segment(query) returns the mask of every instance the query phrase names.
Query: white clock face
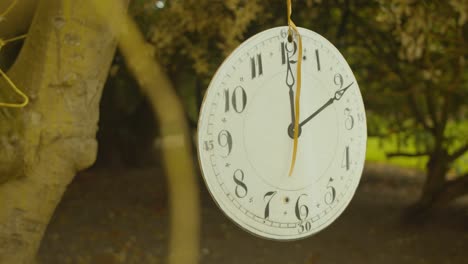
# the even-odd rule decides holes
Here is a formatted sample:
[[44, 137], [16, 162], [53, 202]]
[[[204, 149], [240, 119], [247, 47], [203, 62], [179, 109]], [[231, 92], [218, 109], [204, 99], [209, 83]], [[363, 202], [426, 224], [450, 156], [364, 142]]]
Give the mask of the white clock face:
[[237, 224], [253, 234], [270, 239], [287, 240], [299, 239], [313, 234], [328, 226], [341, 214], [350, 201], [358, 185], [364, 164], [367, 134], [364, 106], [357, 82], [348, 64], [336, 48], [323, 37], [307, 29], [299, 28], [303, 43], [302, 74], [298, 146], [295, 168], [292, 175], [288, 176], [292, 158], [293, 144], [294, 97], [296, 92], [298, 48], [297, 41], [287, 42], [288, 27], [279, 27], [264, 31], [247, 40], [226, 59], [213, 78], [205, 96], [198, 125], [198, 151], [200, 164], [207, 187], [219, 207]]

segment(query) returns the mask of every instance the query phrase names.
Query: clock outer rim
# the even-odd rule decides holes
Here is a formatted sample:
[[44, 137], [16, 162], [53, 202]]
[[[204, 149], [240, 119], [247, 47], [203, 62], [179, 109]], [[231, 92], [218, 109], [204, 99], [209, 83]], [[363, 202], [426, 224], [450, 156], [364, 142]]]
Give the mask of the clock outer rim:
[[306, 28], [298, 27], [298, 31], [309, 31], [317, 35], [338, 53], [344, 61], [356, 80], [357, 89], [363, 106], [364, 124], [364, 145], [362, 154], [364, 158], [359, 170], [357, 171], [361, 171], [358, 182], [356, 182], [349, 199], [344, 203], [341, 206], [335, 213], [336, 216], [333, 216], [331, 221], [327, 221], [318, 227], [325, 225], [325, 227], [321, 228], [314, 232], [305, 232], [304, 235], [299, 234], [298, 236], [290, 238], [284, 238], [280, 236], [266, 236], [267, 233], [260, 231], [262, 234], [257, 233], [249, 229], [256, 229], [247, 224], [244, 226], [236, 220], [235, 213], [230, 212], [230, 210], [224, 209], [214, 195], [206, 178], [201, 159], [202, 149], [200, 146], [201, 137], [199, 132], [200, 124], [203, 118], [201, 114], [206, 106], [206, 100], [210, 89], [214, 81], [214, 77], [218, 74], [223, 66], [228, 63], [237, 51], [241, 49], [255, 39], [260, 37], [259, 35], [268, 31], [272, 31], [284, 29], [288, 29], [288, 26], [279, 26], [277, 27], [270, 28], [257, 33], [244, 41], [229, 54], [222, 62], [213, 75], [202, 99], [197, 125], [197, 138], [196, 142], [197, 150], [197, 159], [200, 170], [205, 186], [216, 205], [225, 216], [238, 227], [242, 230], [247, 232], [256, 237], [272, 241], [285, 242], [295, 241], [305, 239], [314, 235], [326, 229], [341, 216], [348, 207], [355, 195], [361, 181], [363, 171], [366, 159], [367, 145], [367, 117], [363, 97], [355, 76], [354, 73], [346, 60], [340, 51], [328, 39], [316, 32]]

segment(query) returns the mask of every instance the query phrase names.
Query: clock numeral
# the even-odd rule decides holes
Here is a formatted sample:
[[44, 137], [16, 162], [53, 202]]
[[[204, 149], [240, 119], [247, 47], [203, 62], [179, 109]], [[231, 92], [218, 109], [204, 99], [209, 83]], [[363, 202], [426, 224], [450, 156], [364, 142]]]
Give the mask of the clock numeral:
[[354, 118], [351, 114], [351, 109], [349, 108], [345, 108], [344, 113], [344, 114], [346, 117], [345, 122], [345, 126], [347, 130], [351, 130], [354, 126]]
[[225, 113], [228, 112], [229, 112], [230, 106], [230, 102], [229, 89], [225, 89], [224, 91], [225, 103]]
[[300, 224], [299, 225], [299, 233], [303, 233], [307, 231], [310, 231], [311, 229], [311, 223], [307, 221], [307, 222]]
[[213, 140], [208, 140], [210, 141], [204, 141], [204, 146], [206, 151], [210, 151], [214, 149], [214, 147]]
[[244, 178], [244, 173], [241, 169], [237, 169], [234, 173], [233, 175], [233, 179], [236, 184], [235, 190], [235, 194], [238, 198], [242, 198], [246, 197], [248, 193], [248, 189], [245, 183], [243, 182]]
[[229, 112], [231, 103], [232, 103], [232, 107], [236, 113], [242, 113], [244, 110], [246, 106], [247, 102], [247, 95], [243, 87], [241, 86], [237, 86], [234, 90], [232, 94], [232, 97], [230, 97], [230, 93], [229, 89], [225, 89], [224, 91], [225, 99], [225, 112]]
[[218, 137], [218, 144], [222, 147], [224, 147], [228, 149], [227, 154], [223, 157], [227, 157], [231, 153], [233, 145], [233, 142], [232, 137], [229, 131], [225, 130], [223, 130], [219, 132]]
[[297, 48], [297, 44], [294, 40], [289, 46], [288, 43], [290, 42], [283, 42], [281, 43], [282, 65], [286, 64], [289, 59], [289, 63], [294, 64], [298, 61], [290, 59], [292, 57], [296, 54], [298, 47]]
[[264, 213], [264, 218], [267, 219], [269, 218], [270, 212], [270, 203], [272, 199], [276, 194], [278, 192], [274, 191], [269, 191], [271, 192], [267, 192], [264, 196], [264, 201], [268, 196], [269, 198], [266, 205]]
[[309, 213], [309, 208], [305, 205], [299, 205], [300, 199], [303, 196], [308, 196], [305, 194], [301, 194], [298, 198], [295, 207], [295, 214], [297, 218], [297, 219], [301, 221], [307, 218]]
[[344, 84], [344, 80], [342, 75], [338, 73], [334, 75], [334, 84], [339, 86], [339, 89], [342, 89]]
[[[297, 60], [289, 60], [289, 58], [293, 57], [296, 53], [298, 49], [297, 44], [294, 40], [292, 47], [288, 47], [288, 43], [286, 42], [282, 42], [281, 45], [281, 59], [282, 65], [286, 64], [286, 63], [288, 59], [291, 64], [293, 64], [297, 62]], [[318, 49], [315, 49], [315, 54], [317, 69], [317, 71], [321, 71], [321, 65], [319, 51]]]
[[[258, 71], [258, 76], [263, 75], [263, 71], [262, 58], [260, 53], [255, 56], [250, 58], [251, 64], [251, 75], [252, 79], [255, 79], [257, 76], [257, 69]], [[258, 70], [257, 68], [258, 66]]]
[[336, 195], [336, 189], [330, 184], [333, 182], [333, 178], [330, 178], [328, 183], [327, 186], [327, 191], [324, 198], [326, 204], [330, 205], [331, 204], [335, 201]]
[[315, 51], [316, 58], [317, 68], [318, 72], [319, 71], [321, 70], [321, 66], [320, 62], [319, 51], [317, 48]]
[[347, 172], [350, 168], [350, 163], [349, 150], [349, 146], [346, 146], [344, 152], [344, 156], [343, 158], [341, 167], [343, 168], [347, 168], [346, 169]]

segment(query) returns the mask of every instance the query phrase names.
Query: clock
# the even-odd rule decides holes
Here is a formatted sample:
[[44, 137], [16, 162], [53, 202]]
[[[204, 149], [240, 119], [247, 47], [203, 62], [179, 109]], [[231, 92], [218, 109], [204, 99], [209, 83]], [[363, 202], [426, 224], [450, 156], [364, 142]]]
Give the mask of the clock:
[[346, 208], [353, 196], [358, 185], [364, 165], [367, 135], [365, 111], [358, 84], [348, 64], [338, 50], [327, 40], [315, 32], [298, 27], [302, 40], [302, 81], [297, 156], [293, 173], [289, 175], [293, 149], [295, 112], [293, 97], [296, 91], [297, 79], [298, 46], [296, 38], [288, 38], [288, 27], [278, 27], [261, 32], [241, 44], [222, 64], [212, 79], [202, 104], [198, 126], [198, 153], [201, 170], [208, 189], [216, 203], [227, 216], [242, 228], [255, 235], [273, 240], [291, 240], [303, 238], [318, 232], [332, 223]]

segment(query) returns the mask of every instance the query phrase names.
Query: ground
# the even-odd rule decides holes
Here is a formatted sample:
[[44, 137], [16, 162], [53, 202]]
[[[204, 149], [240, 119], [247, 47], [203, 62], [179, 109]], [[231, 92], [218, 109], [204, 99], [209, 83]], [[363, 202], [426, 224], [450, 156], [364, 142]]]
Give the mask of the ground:
[[[336, 263], [357, 264], [395, 264], [457, 264], [468, 263], [468, 201], [460, 200], [446, 207], [435, 210], [421, 222], [403, 222], [405, 209], [417, 198], [423, 179], [420, 172], [392, 167], [370, 164], [366, 168], [360, 185], [352, 201], [341, 217], [329, 227], [313, 237], [293, 242], [277, 242], [260, 239], [241, 230], [226, 217], [215, 205], [201, 180], [200, 185], [202, 196], [201, 263], [206, 264], [267, 264], [332, 264]], [[89, 170], [78, 175], [67, 191], [48, 228], [39, 253], [39, 259], [41, 264], [142, 264], [165, 263], [168, 239], [168, 212], [165, 182], [161, 168], [123, 169], [101, 169]]]

